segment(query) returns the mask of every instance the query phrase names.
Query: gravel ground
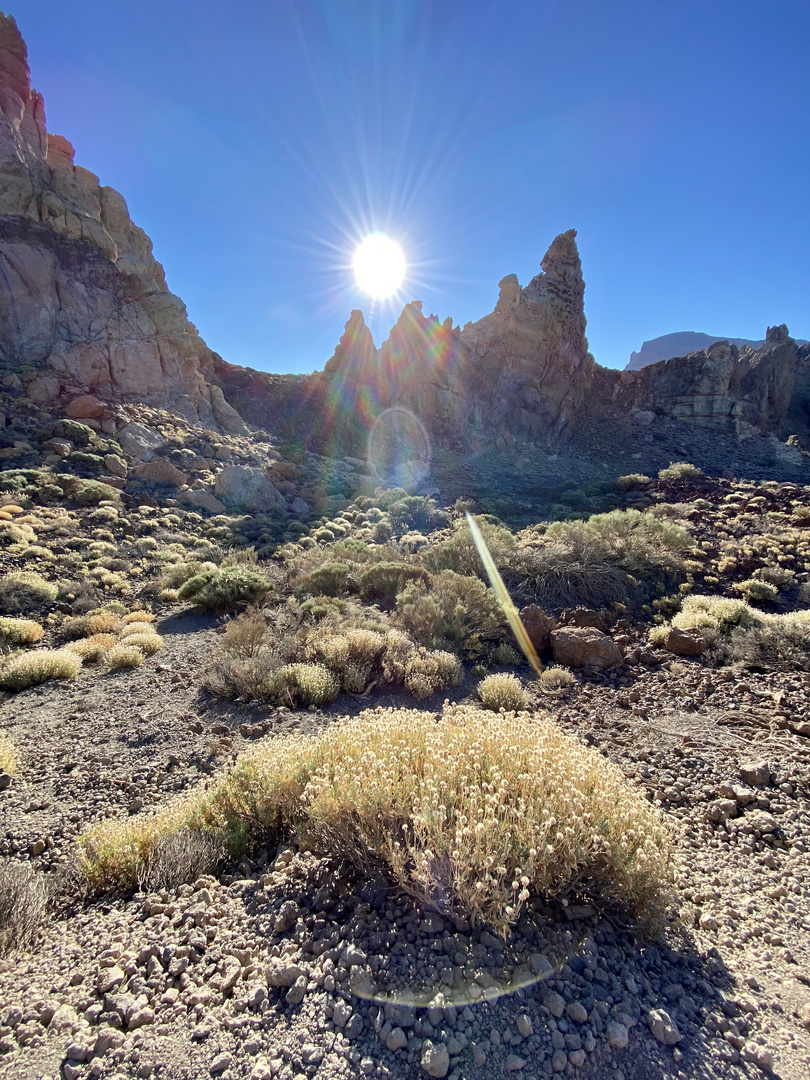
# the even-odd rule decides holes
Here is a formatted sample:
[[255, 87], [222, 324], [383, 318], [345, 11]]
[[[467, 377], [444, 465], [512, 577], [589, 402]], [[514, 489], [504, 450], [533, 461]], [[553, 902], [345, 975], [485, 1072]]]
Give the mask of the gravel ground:
[[[358, 882], [347, 869], [302, 851], [273, 850], [175, 891], [107, 900], [76, 907], [47, 925], [33, 953], [9, 958], [0, 965], [0, 1077], [18, 1080], [93, 1077], [195, 1078], [412, 1077], [580, 1076], [585, 1080], [757, 1076], [763, 1070], [785, 1078], [810, 1077], [810, 810], [809, 678], [803, 675], [723, 672], [649, 652], [641, 662], [554, 695], [533, 689], [533, 703], [616, 762], [667, 814], [680, 843], [679, 910], [660, 941], [643, 941], [613, 913], [572, 904], [536, 905], [505, 944], [485, 932], [460, 930], [387, 890], [385, 880]], [[186, 613], [161, 622], [166, 648], [138, 669], [24, 691], [0, 704], [0, 724], [22, 750], [22, 770], [0, 797], [0, 856], [55, 870], [69, 860], [71, 841], [89, 822], [159, 804], [216, 769], [263, 733], [314, 729], [347, 708], [344, 700], [323, 713], [213, 706], [199, 692], [199, 682], [216, 641], [217, 623]]]

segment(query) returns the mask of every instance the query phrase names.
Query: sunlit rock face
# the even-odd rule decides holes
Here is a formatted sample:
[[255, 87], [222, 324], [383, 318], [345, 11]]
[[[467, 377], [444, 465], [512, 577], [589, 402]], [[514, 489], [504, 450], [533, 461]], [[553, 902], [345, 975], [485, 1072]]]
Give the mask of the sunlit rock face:
[[214, 357], [188, 319], [182, 301], [167, 290], [162, 266], [153, 258], [151, 240], [130, 219], [124, 198], [74, 161], [74, 150], [66, 138], [47, 133], [42, 95], [31, 89], [26, 48], [12, 17], [0, 16], [0, 364], [12, 370], [45, 368], [67, 394], [91, 390], [106, 399], [133, 400], [173, 408], [188, 418], [236, 431], [242, 423], [216, 387], [211, 391]]

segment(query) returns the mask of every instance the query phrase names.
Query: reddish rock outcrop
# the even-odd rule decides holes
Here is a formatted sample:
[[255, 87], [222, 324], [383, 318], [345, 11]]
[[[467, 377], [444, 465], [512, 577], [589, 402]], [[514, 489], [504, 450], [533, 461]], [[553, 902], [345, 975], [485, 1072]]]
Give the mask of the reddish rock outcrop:
[[131, 221], [124, 198], [88, 170], [74, 164], [74, 150], [67, 139], [47, 132], [42, 95], [31, 89], [26, 48], [12, 16], [0, 16], [0, 364], [13, 371], [23, 365], [45, 369], [28, 387], [33, 402], [53, 401], [58, 395], [55, 385], [73, 395], [89, 390], [106, 400], [140, 401], [174, 409], [186, 418], [237, 432], [243, 425], [212, 382], [215, 359], [187, 317], [183, 302], [167, 290], [162, 266], [153, 258], [150, 238]]

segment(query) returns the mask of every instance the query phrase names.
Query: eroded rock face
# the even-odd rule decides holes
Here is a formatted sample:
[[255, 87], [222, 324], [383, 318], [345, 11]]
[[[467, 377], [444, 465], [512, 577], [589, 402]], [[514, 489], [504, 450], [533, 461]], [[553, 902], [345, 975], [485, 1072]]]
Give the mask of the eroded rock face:
[[88, 170], [74, 164], [74, 149], [66, 138], [47, 133], [43, 97], [31, 88], [26, 48], [12, 16], [0, 16], [0, 365], [12, 370], [25, 366], [43, 369], [43, 374], [32, 386], [33, 402], [54, 400], [54, 379], [74, 396], [90, 390], [106, 400], [135, 400], [175, 409], [187, 418], [235, 432], [242, 422], [223, 400], [220, 388], [211, 386], [214, 357], [188, 319], [183, 302], [167, 290], [162, 266], [153, 258], [150, 238], [130, 220], [125, 199]]

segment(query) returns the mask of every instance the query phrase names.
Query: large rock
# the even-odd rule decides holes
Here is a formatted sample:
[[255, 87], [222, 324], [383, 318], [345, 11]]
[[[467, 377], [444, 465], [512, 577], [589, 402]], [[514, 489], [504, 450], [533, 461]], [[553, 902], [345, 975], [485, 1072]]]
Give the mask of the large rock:
[[118, 441], [124, 453], [131, 457], [146, 461], [150, 460], [158, 450], [165, 446], [165, 439], [160, 433], [145, 425], [133, 421], [119, 430], [117, 434]]
[[179, 488], [185, 485], [188, 478], [186, 474], [179, 470], [164, 458], [155, 457], [149, 461], [137, 466], [132, 470], [132, 474], [139, 479], [171, 485]]
[[689, 657], [698, 657], [705, 651], [705, 642], [701, 635], [695, 631], [686, 631], [673, 626], [669, 631], [665, 643], [666, 649], [674, 654]]
[[592, 627], [563, 627], [553, 632], [551, 636], [554, 658], [557, 663], [570, 667], [578, 668], [605, 669], [621, 663], [623, 656], [622, 650], [612, 639], [602, 632]]
[[546, 615], [544, 611], [538, 606], [533, 604], [521, 609], [520, 616], [529, 637], [537, 653], [541, 654], [547, 651], [550, 646], [552, 633], [556, 628], [555, 620]]
[[87, 394], [72, 399], [67, 405], [65, 409], [65, 414], [72, 419], [79, 419], [98, 418], [106, 412], [106, 407], [104, 403], [98, 399], [95, 395]]
[[[239, 421], [213, 381], [214, 357], [188, 319], [182, 301], [168, 291], [162, 267], [153, 257], [151, 240], [131, 221], [125, 199], [91, 172], [75, 164], [73, 147], [67, 139], [47, 132], [42, 95], [31, 89], [26, 48], [13, 18], [0, 14], [0, 359], [6, 366], [33, 365], [64, 383], [92, 392], [105, 400], [138, 400], [161, 407], [181, 406], [184, 416], [232, 431], [241, 430]], [[53, 385], [37, 381], [31, 401], [54, 400]]]
[[225, 505], [241, 510], [267, 511], [277, 508], [286, 508], [286, 500], [267, 477], [263, 469], [240, 465], [230, 465], [222, 469], [215, 479], [214, 493]]

